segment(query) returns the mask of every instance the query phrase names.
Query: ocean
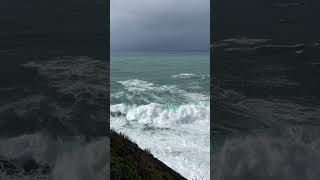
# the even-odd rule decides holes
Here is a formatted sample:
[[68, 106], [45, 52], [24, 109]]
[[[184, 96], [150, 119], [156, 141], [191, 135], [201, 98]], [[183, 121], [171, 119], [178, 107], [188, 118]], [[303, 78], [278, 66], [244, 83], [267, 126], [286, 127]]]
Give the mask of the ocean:
[[306, 179], [314, 180], [319, 179], [320, 145], [319, 123], [320, 111], [320, 81], [319, 28], [319, 0], [294, 1], [246, 0], [242, 1], [224, 0], [211, 2], [211, 41], [212, 45], [211, 54], [213, 67], [211, 99], [213, 108], [211, 126], [211, 178], [217, 180], [264, 180], [268, 179], [279, 180]]
[[[108, 116], [106, 103], [108, 99], [107, 90], [106, 62], [98, 59], [84, 56], [59, 56], [47, 57], [25, 59], [21, 58], [20, 62], [15, 63], [4, 60], [8, 63], [9, 71], [2, 68], [3, 80], [0, 89], [1, 93], [0, 116], [0, 179], [78, 179], [106, 179], [109, 157], [107, 132], [108, 124]], [[14, 51], [9, 51], [7, 59], [17, 56]], [[7, 79], [4, 77], [12, 77]]]
[[105, 42], [109, 36], [107, 25], [105, 24], [108, 13], [107, 3], [88, 0], [80, 1], [64, 1], [60, 0], [49, 2], [32, 1], [26, 2], [15, 2], [7, 0], [1, 2], [0, 23], [2, 28], [0, 48], [0, 179], [44, 179], [74, 180], [97, 179], [106, 179], [108, 175], [108, 137], [107, 139], [109, 123], [107, 103], [109, 98], [107, 82], [108, 66], [108, 48]]
[[189, 179], [209, 179], [210, 163], [209, 158], [210, 152], [210, 69], [209, 52], [193, 51], [171, 51], [167, 52], [111, 52], [110, 75], [110, 128], [123, 133], [132, 140], [137, 143], [140, 148], [149, 150], [154, 156], [179, 173], [183, 176]]
[[320, 110], [319, 97], [320, 88], [318, 78], [320, 74], [319, 67], [319, 51], [320, 47], [318, 41], [307, 41], [283, 42], [273, 39], [237, 37], [231, 37], [216, 42], [213, 46], [212, 53], [215, 68], [213, 72], [211, 97], [214, 108], [211, 126], [211, 168], [212, 178], [219, 179], [318, 179], [320, 156], [319, 151], [320, 143], [319, 124]]

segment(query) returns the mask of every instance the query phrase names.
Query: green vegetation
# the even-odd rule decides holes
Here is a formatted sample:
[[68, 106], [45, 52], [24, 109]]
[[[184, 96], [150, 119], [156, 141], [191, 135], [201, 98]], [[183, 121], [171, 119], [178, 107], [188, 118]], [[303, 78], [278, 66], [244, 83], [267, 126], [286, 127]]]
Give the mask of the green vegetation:
[[132, 179], [141, 180], [141, 178], [139, 175], [138, 170], [137, 163], [132, 162], [129, 158], [117, 156], [116, 154], [112, 154], [111, 157], [111, 163], [113, 179]]

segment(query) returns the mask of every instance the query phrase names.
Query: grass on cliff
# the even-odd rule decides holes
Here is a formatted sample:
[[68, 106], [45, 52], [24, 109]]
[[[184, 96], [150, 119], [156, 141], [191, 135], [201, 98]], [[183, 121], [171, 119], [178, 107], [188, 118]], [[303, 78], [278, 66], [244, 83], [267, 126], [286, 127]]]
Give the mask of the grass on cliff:
[[118, 180], [142, 180], [146, 179], [161, 180], [186, 180], [181, 175], [174, 171], [163, 163], [154, 157], [153, 156], [148, 149], [144, 150], [140, 149], [137, 144], [131, 141], [128, 137], [121, 133], [118, 133], [113, 130], [110, 131], [111, 142], [110, 146], [111, 158], [111, 179]]

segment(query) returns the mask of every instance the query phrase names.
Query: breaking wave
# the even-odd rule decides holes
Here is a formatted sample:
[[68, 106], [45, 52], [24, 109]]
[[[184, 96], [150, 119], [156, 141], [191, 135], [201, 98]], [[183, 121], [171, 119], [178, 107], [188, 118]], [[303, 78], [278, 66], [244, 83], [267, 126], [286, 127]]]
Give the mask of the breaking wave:
[[170, 77], [177, 79], [183, 79], [194, 78], [205, 79], [210, 77], [210, 75], [198, 75], [187, 73], [182, 73], [177, 75], [173, 75]]
[[[110, 106], [110, 124], [111, 128], [126, 135], [135, 142], [143, 149], [149, 149], [152, 154], [167, 165], [184, 176], [189, 179], [209, 179], [210, 175], [209, 169], [210, 165], [209, 157], [210, 155], [210, 140], [209, 136], [210, 132], [210, 111], [209, 96], [196, 93], [191, 93], [172, 85], [161, 85], [139, 80], [118, 81], [123, 86], [125, 90], [114, 94], [113, 98], [122, 99], [130, 94], [133, 101], [127, 101], [116, 104]], [[138, 104], [139, 99], [145, 99]]]
[[51, 138], [41, 133], [34, 134], [23, 135], [16, 137], [3, 139], [0, 139], [0, 179], [36, 179], [71, 180], [83, 180], [92, 179], [103, 180], [107, 179], [107, 175], [109, 167], [107, 163], [109, 159], [108, 152], [109, 138], [100, 138], [92, 142], [88, 143], [80, 136], [68, 140], [56, 139]]
[[210, 97], [207, 95], [191, 92], [181, 89], [174, 85], [161, 85], [146, 81], [142, 80], [134, 79], [129, 79], [131, 80], [119, 81], [117, 82], [123, 86], [123, 88], [121, 91], [115, 92], [111, 94], [111, 101], [115, 100], [120, 103], [124, 102], [128, 102], [131, 104], [141, 104], [158, 103], [162, 104], [173, 103], [181, 104], [183, 103], [190, 102], [209, 101]]
[[314, 180], [319, 179], [320, 175], [320, 135], [317, 127], [292, 127], [285, 130], [284, 136], [262, 135], [252, 135], [241, 138], [236, 138], [229, 140], [211, 157], [212, 165], [211, 169], [213, 179], [222, 180], [232, 180], [236, 179], [243, 180], [265, 180], [269, 179], [280, 180], [298, 180], [303, 179]]
[[196, 121], [204, 121], [208, 122], [210, 118], [210, 109], [209, 105], [204, 103], [196, 105], [197, 104], [186, 104], [178, 106], [172, 105], [171, 104], [163, 105], [155, 103], [150, 104], [137, 106], [136, 105], [132, 106], [127, 106], [123, 104], [112, 105], [110, 109], [112, 113], [119, 112], [124, 115], [128, 121], [137, 121], [142, 124], [145, 124], [157, 126], [169, 126], [175, 124], [187, 124], [192, 123]]
[[38, 179], [67, 180], [108, 179], [108, 145], [109, 141], [106, 130], [108, 121], [107, 105], [108, 95], [106, 62], [87, 57], [75, 56], [62, 56], [49, 59], [45, 59], [29, 62], [22, 65], [25, 70], [32, 72], [32, 76], [26, 78], [40, 79], [38, 86], [34, 87], [30, 90], [27, 89], [23, 96], [18, 95], [17, 98], [0, 105], [1, 130], [2, 138], [0, 138], [0, 179]]

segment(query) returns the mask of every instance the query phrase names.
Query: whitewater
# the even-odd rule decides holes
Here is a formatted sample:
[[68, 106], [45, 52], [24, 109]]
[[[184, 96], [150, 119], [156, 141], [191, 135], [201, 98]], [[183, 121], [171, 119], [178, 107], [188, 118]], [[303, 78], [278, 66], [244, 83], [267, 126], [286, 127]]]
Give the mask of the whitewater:
[[[162, 54], [136, 55], [126, 56], [122, 55], [114, 57], [111, 63], [111, 70], [114, 69], [118, 70], [111, 73], [111, 90], [110, 123], [111, 128], [126, 135], [133, 141], [137, 143], [140, 148], [149, 150], [154, 156], [179, 173], [188, 179], [200, 180], [203, 179], [209, 179], [210, 175], [210, 120], [209, 71], [204, 64], [209, 63], [207, 54], [203, 53], [196, 54], [180, 53], [174, 54]], [[185, 67], [177, 66], [180, 61], [185, 61]], [[161, 59], [168, 63], [166, 64], [161, 61], [155, 61]], [[159, 72], [158, 75], [154, 74], [155, 69]], [[132, 61], [140, 65], [135, 66]], [[142, 67], [151, 67], [150, 70]], [[150, 66], [152, 62], [156, 66]], [[169, 65], [174, 68], [167, 68]]]

